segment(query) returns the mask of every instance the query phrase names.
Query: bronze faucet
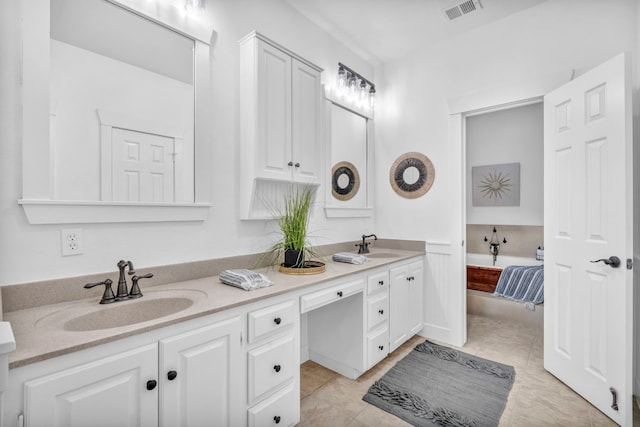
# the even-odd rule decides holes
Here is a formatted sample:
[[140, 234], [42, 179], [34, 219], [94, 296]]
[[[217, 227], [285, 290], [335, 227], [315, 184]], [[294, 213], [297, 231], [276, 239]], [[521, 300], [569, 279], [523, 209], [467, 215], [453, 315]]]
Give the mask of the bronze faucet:
[[377, 236], [375, 234], [365, 235], [363, 233], [362, 238], [362, 243], [359, 243], [355, 245], [355, 246], [359, 247], [358, 254], [365, 254], [370, 252], [368, 247], [371, 242], [366, 242], [365, 239], [372, 237], [376, 240], [377, 240]]

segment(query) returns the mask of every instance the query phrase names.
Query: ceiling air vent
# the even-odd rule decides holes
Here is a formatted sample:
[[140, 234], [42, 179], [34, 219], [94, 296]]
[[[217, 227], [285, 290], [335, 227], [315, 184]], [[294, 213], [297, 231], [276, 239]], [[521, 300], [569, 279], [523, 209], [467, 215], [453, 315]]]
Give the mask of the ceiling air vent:
[[449, 20], [453, 20], [462, 16], [478, 10], [482, 8], [482, 6], [479, 0], [468, 0], [446, 9], [445, 8], [444, 13]]

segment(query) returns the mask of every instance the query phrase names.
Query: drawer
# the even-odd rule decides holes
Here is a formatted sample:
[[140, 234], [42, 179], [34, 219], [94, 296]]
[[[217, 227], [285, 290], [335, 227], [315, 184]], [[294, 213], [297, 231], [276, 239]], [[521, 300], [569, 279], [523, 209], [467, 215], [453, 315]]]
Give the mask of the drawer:
[[368, 321], [367, 326], [368, 330], [372, 329], [389, 319], [389, 301], [388, 294], [384, 293], [370, 298], [367, 302], [367, 319]]
[[367, 369], [372, 367], [386, 357], [389, 352], [389, 330], [386, 326], [371, 333], [367, 336]]
[[283, 389], [248, 410], [248, 424], [250, 427], [259, 426], [269, 426], [273, 425], [284, 426], [292, 426], [299, 422], [300, 415], [299, 414], [299, 399], [293, 384], [293, 382]]
[[296, 313], [295, 312], [294, 301], [288, 301], [271, 306], [261, 309], [253, 311], [248, 314], [248, 337], [250, 344], [270, 334], [281, 330], [294, 323]]
[[301, 313], [305, 313], [331, 303], [363, 291], [364, 287], [364, 278], [360, 278], [355, 280], [349, 281], [302, 296], [300, 302]]
[[369, 295], [376, 292], [381, 291], [386, 291], [389, 287], [389, 279], [388, 270], [383, 272], [379, 273], [368, 276], [367, 294]]
[[248, 352], [248, 398], [250, 404], [265, 397], [275, 389], [294, 377], [294, 371], [300, 367], [294, 364], [295, 355], [294, 340], [293, 334], [272, 341], [266, 344]]

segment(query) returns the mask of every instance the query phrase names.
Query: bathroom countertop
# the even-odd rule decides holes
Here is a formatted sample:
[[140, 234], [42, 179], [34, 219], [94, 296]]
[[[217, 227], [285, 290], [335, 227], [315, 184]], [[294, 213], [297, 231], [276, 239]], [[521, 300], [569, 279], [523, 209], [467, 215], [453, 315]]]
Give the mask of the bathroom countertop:
[[[356, 265], [326, 261], [326, 272], [312, 275], [289, 275], [280, 273], [275, 268], [258, 270], [266, 275], [274, 282], [272, 286], [251, 291], [245, 291], [235, 287], [222, 284], [217, 276], [213, 276], [154, 286], [147, 289], [141, 285], [144, 298], [103, 305], [98, 304], [99, 300], [92, 298], [11, 311], [4, 314], [4, 320], [10, 322], [16, 341], [16, 350], [9, 355], [10, 368], [15, 368], [134, 335], [241, 306], [275, 296], [299, 290], [328, 281], [423, 255], [424, 251], [379, 248], [371, 251], [373, 255], [377, 253], [391, 253], [396, 256], [392, 258], [370, 258], [368, 262], [362, 265]], [[100, 310], [108, 310], [131, 304], [159, 299], [167, 296], [189, 298], [195, 300], [194, 304], [179, 312], [156, 319], [107, 329], [84, 331], [67, 331], [63, 325], [70, 319]]]

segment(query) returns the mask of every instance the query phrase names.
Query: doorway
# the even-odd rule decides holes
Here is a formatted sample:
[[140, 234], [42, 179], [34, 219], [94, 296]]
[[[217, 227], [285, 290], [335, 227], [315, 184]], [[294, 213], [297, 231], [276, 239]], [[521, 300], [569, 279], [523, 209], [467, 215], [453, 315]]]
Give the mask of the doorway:
[[544, 135], [542, 98], [526, 101], [464, 114], [464, 153], [466, 178], [463, 183], [465, 189], [466, 259], [467, 279], [466, 283], [467, 313], [493, 317], [499, 320], [516, 321], [543, 328], [543, 306], [533, 292], [524, 299], [525, 304], [494, 296], [494, 292], [501, 273], [505, 267], [512, 265], [537, 267], [541, 271], [544, 233], [543, 189], [544, 185], [543, 152]]

